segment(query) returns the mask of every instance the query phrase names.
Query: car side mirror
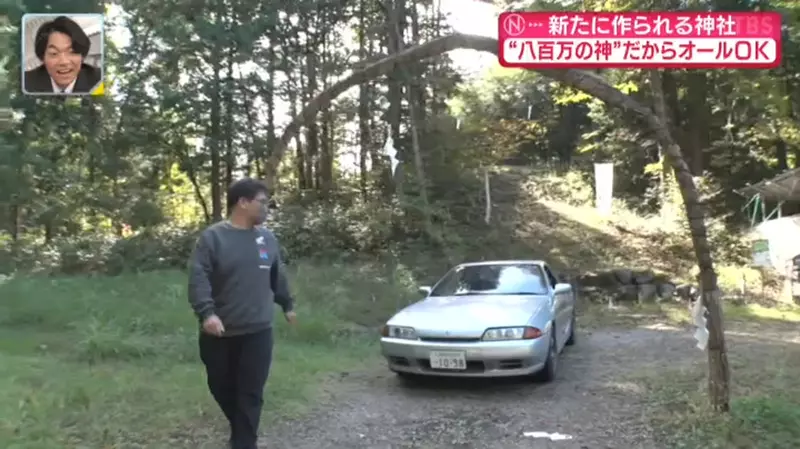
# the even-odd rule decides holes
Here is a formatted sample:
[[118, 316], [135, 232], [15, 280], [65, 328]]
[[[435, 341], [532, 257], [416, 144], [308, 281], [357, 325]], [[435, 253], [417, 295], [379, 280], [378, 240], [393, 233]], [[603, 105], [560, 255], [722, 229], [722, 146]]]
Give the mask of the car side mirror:
[[558, 294], [561, 293], [566, 293], [571, 292], [572, 288], [573, 287], [569, 284], [565, 283], [558, 283], [554, 288], [554, 292]]
[[430, 286], [421, 286], [417, 289], [420, 294], [425, 294], [423, 295], [428, 296], [432, 290]]

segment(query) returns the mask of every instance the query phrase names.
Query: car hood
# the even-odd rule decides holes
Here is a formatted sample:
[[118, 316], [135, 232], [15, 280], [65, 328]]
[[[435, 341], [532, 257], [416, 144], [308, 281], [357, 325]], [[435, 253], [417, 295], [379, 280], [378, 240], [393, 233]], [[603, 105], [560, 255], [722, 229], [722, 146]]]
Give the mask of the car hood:
[[447, 331], [453, 336], [472, 337], [480, 337], [487, 328], [526, 325], [533, 316], [549, 309], [548, 295], [533, 296], [525, 295], [464, 295], [445, 297], [431, 297], [407, 307], [395, 315], [387, 324], [413, 327], [420, 336]]

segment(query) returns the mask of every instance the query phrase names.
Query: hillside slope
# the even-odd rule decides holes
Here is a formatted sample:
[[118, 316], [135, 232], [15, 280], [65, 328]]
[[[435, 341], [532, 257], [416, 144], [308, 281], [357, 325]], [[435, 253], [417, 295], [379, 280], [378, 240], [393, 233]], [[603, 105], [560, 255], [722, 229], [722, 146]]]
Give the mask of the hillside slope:
[[493, 224], [509, 232], [514, 253], [527, 253], [528, 257], [543, 258], [566, 272], [579, 273], [618, 268], [637, 270], [651, 270], [675, 278], [686, 278], [694, 265], [692, 249], [688, 240], [678, 230], [662, 225], [658, 217], [642, 218], [628, 211], [616, 209], [610, 217], [601, 217], [591, 204], [591, 187], [580, 180], [571, 181], [567, 178], [555, 178], [534, 170], [517, 167], [505, 167], [494, 174], [491, 179], [493, 214]]

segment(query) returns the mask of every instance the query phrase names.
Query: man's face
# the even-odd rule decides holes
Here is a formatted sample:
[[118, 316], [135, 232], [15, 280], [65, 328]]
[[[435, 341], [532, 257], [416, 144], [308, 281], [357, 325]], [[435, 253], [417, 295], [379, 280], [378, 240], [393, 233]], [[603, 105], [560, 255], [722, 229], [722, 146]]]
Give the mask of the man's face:
[[65, 88], [75, 80], [79, 72], [82, 62], [82, 57], [79, 53], [75, 53], [72, 48], [72, 39], [67, 35], [59, 32], [55, 32], [50, 34], [46, 51], [45, 52], [44, 62], [47, 72], [57, 85]]
[[269, 199], [265, 193], [259, 193], [253, 200], [249, 201], [245, 200], [245, 209], [255, 225], [263, 224], [266, 220], [269, 208]]

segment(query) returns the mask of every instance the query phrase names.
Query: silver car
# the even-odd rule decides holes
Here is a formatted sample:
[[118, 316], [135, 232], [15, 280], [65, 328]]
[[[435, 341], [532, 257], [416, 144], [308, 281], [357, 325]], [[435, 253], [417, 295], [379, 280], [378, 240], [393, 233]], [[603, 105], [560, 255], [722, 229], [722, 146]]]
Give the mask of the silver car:
[[382, 329], [381, 348], [391, 370], [401, 375], [418, 375], [486, 377], [533, 375], [543, 381], [551, 381], [556, 375], [558, 356], [564, 347], [575, 343], [575, 296], [571, 284], [559, 283], [546, 262], [533, 260], [470, 262], [454, 267], [432, 287], [420, 287], [427, 297], [405, 308], [392, 317]]

